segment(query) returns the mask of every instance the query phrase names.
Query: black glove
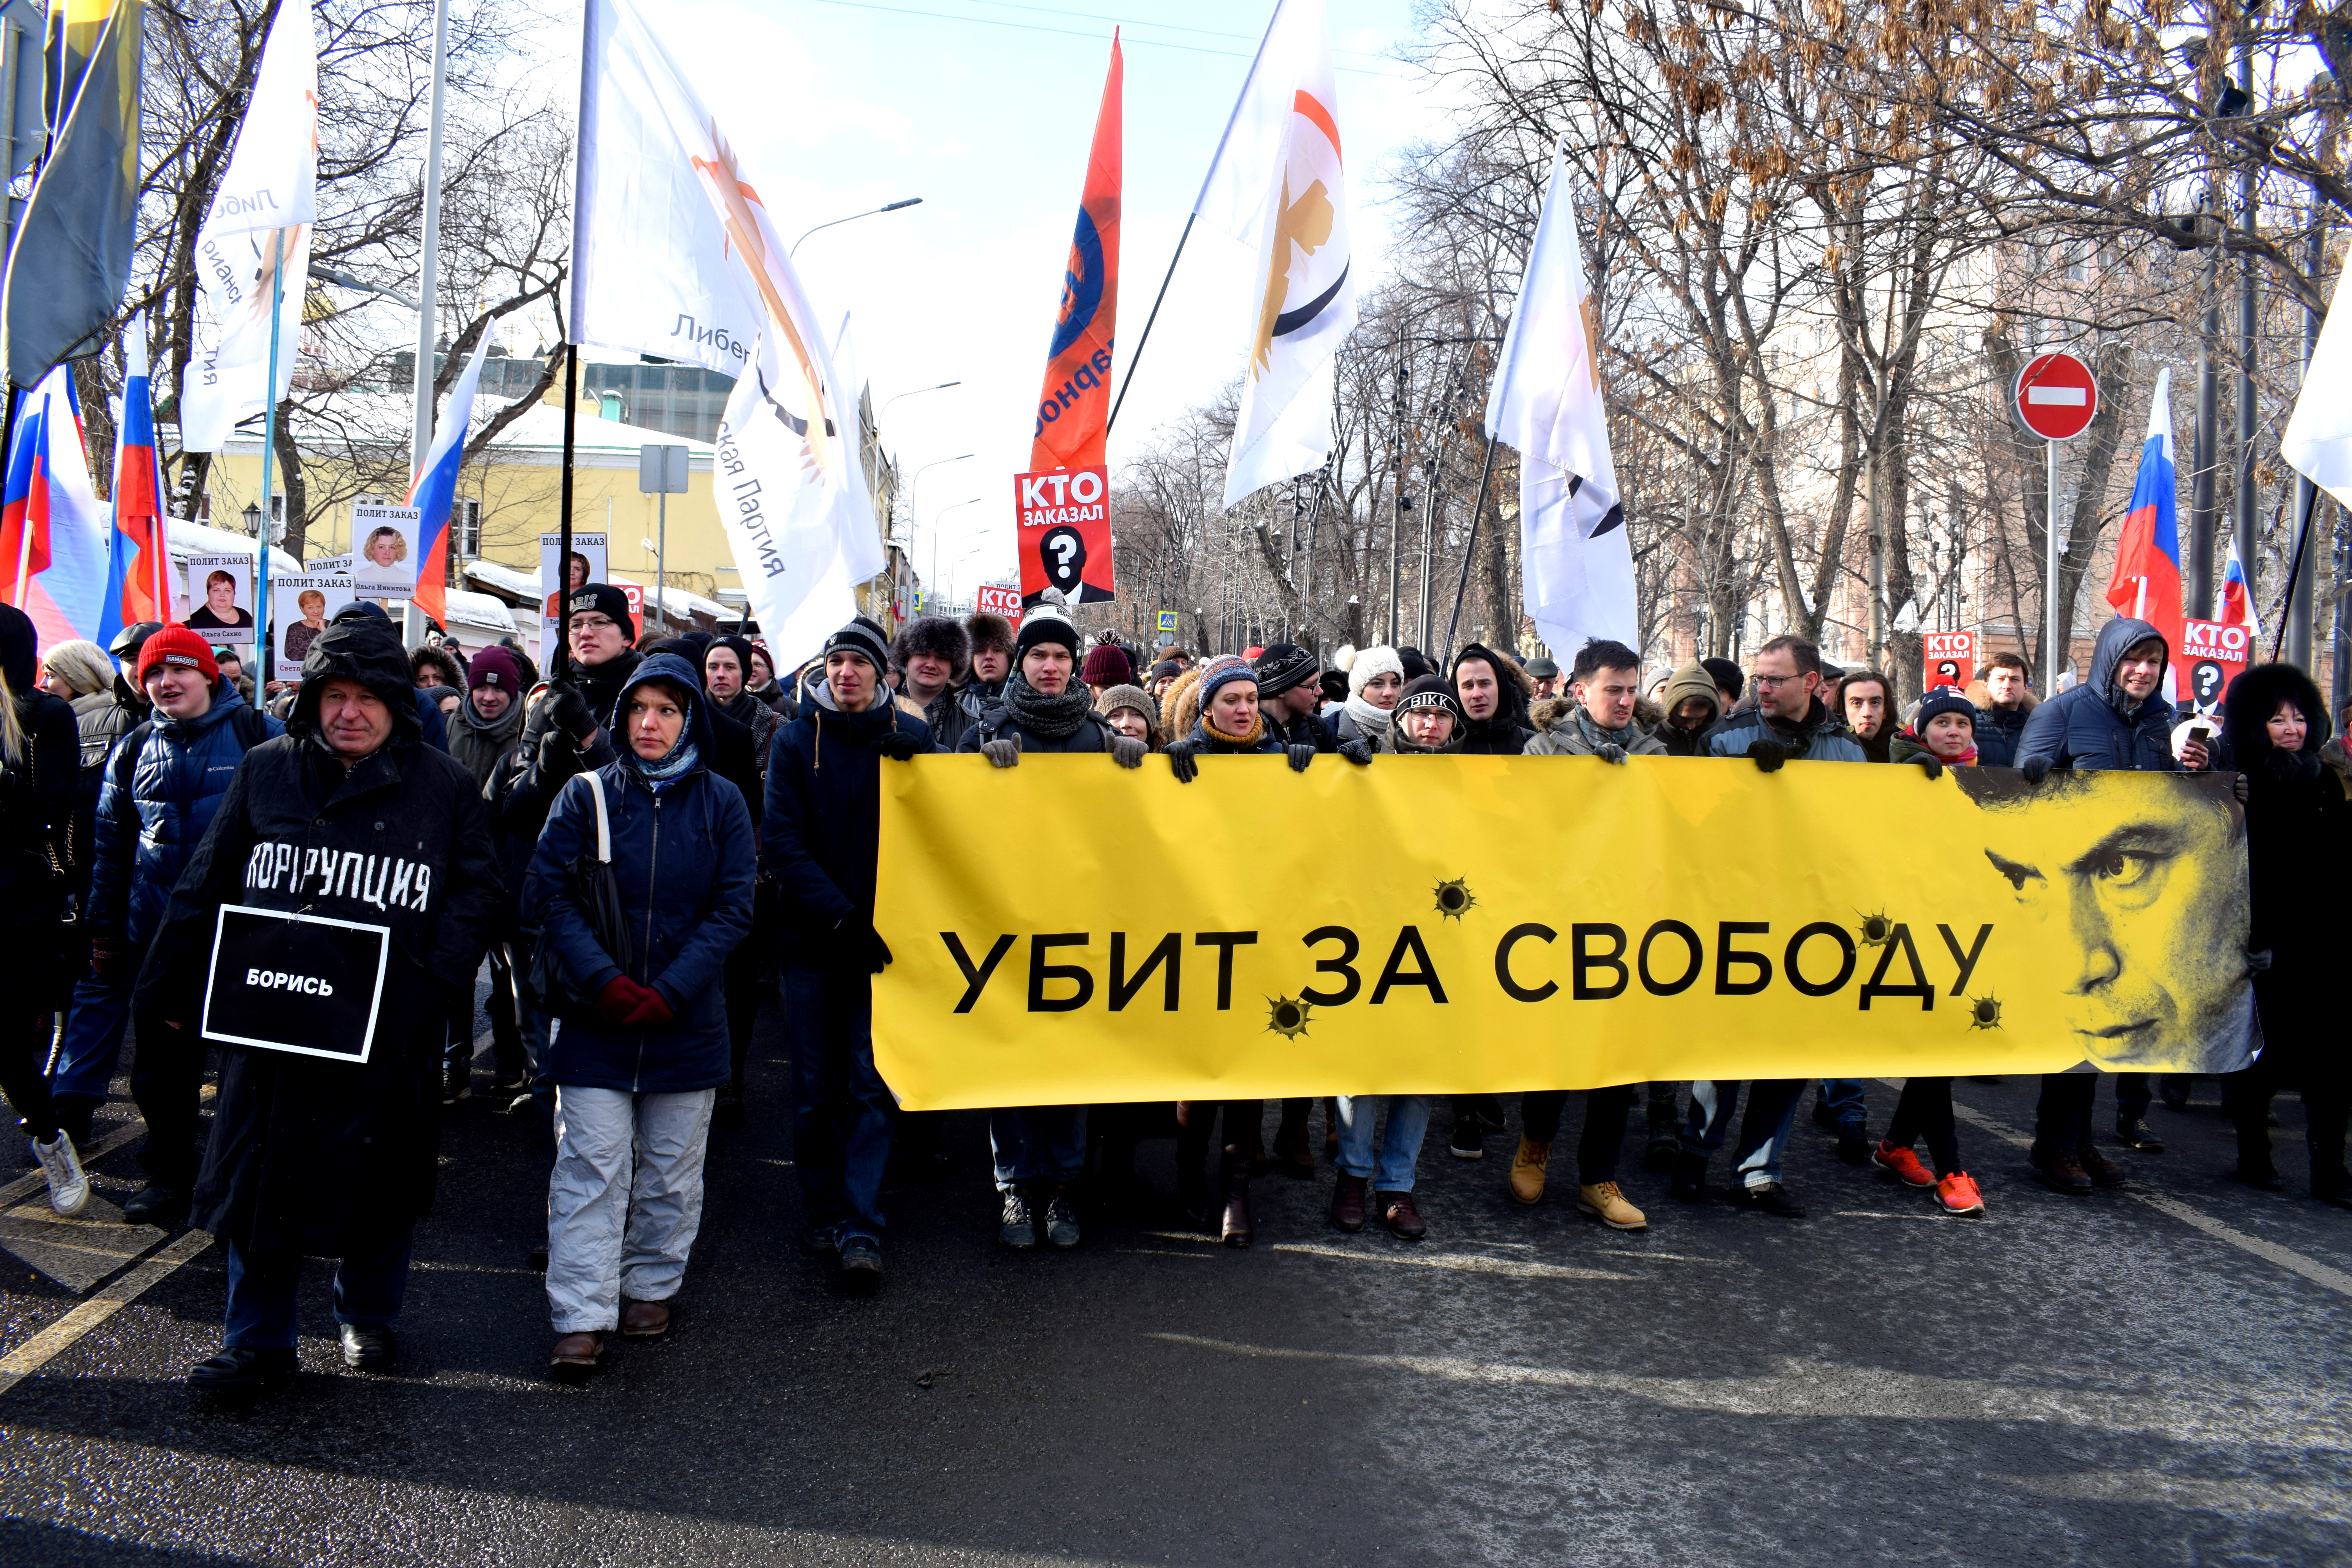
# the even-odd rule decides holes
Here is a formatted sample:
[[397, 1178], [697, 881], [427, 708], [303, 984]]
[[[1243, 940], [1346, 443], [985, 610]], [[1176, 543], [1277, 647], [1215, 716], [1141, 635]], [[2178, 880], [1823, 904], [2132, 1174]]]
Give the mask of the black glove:
[[545, 702], [553, 725], [562, 732], [584, 743], [601, 726], [591, 710], [585, 698], [577, 688], [567, 683], [559, 683], [551, 687]]
[[2027, 759], [2019, 764], [2019, 771], [2028, 784], [2038, 786], [2051, 770], [2053, 764], [2047, 756], [2037, 755]]
[[1197, 743], [1188, 739], [1171, 743], [1166, 750], [1174, 775], [1179, 782], [1188, 784], [1193, 781], [1197, 775], [1197, 765], [1194, 759], [1198, 748]]
[[1786, 762], [1788, 755], [1787, 748], [1771, 739], [1759, 739], [1750, 743], [1746, 754], [1764, 773], [1779, 771]]
[[979, 749], [999, 769], [1017, 766], [1021, 751], [1018, 732], [983, 742]]
[[2249, 776], [2242, 772], [2232, 774], [2234, 795], [2241, 804], [2246, 804], [2250, 798]]
[[1354, 765], [1366, 766], [1372, 762], [1373, 752], [1370, 745], [1359, 738], [1340, 742], [1337, 752]]
[[1305, 773], [1316, 756], [1316, 748], [1310, 744], [1292, 744], [1286, 749], [1290, 768], [1294, 773]]
[[870, 923], [854, 924], [846, 920], [835, 929], [840, 937], [843, 955], [845, 960], [856, 964], [860, 972], [880, 973], [894, 958], [883, 939]]
[[1116, 766], [1126, 769], [1135, 769], [1139, 767], [1149, 749], [1144, 742], [1126, 735], [1115, 733], [1109, 737], [1109, 751]]
[[1921, 752], [1909, 760], [1924, 771], [1927, 779], [1933, 781], [1940, 778], [1945, 770], [1941, 762], [1930, 752]]
[[877, 748], [881, 756], [896, 762], [906, 762], [921, 751], [921, 745], [909, 731], [894, 729], [878, 741]]
[[1628, 753], [1623, 746], [1613, 742], [1601, 742], [1595, 747], [1593, 754], [1606, 763], [1622, 765], [1626, 762]]

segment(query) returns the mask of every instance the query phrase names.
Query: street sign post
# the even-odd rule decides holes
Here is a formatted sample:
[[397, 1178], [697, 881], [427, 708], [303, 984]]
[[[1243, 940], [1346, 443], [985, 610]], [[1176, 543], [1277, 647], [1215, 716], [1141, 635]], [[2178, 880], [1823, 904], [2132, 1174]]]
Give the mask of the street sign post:
[[667, 597], [666, 543], [667, 496], [671, 493], [687, 493], [689, 487], [688, 447], [676, 444], [642, 444], [640, 449], [640, 491], [658, 496], [658, 524], [656, 537], [656, 577], [661, 591], [657, 595], [657, 611], [666, 628], [670, 619]]
[[2020, 371], [2013, 395], [2013, 412], [2022, 426], [2046, 442], [2048, 516], [2045, 538], [2045, 591], [2042, 668], [2045, 689], [2054, 690], [2056, 675], [2064, 655], [2057, 641], [2061, 605], [2060, 537], [2057, 472], [2059, 444], [2081, 435], [2095, 420], [2098, 408], [2098, 388], [2089, 366], [2074, 354], [2061, 351], [2038, 354]]
[[1179, 612], [1171, 610], [1157, 611], [1157, 631], [1172, 634], [1178, 631]]

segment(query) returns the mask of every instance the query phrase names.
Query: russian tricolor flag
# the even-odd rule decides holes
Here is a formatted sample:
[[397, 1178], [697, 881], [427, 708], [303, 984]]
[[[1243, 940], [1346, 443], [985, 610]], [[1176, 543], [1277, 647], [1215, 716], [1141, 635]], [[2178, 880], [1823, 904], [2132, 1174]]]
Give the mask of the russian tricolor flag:
[[2152, 396], [2149, 421], [2142, 458], [2118, 543], [2106, 599], [2118, 614], [2144, 620], [2164, 636], [2168, 655], [2165, 678], [2167, 696], [2179, 699], [2175, 674], [2183, 635], [2182, 584], [2177, 522], [2177, 468], [2168, 400], [2169, 368], [2160, 371]]
[[2251, 600], [2250, 584], [2242, 557], [2239, 540], [2233, 534], [2223, 581], [2219, 619], [2222, 626], [2245, 626], [2252, 637], [2258, 638], [2262, 634], [2259, 619]]
[[20, 393], [0, 501], [0, 596], [35, 620], [41, 648], [67, 640], [96, 637], [107, 576], [104, 510], [91, 486], [70, 365], [59, 365], [31, 390]]
[[149, 356], [143, 319], [134, 315], [124, 326], [125, 378], [115, 460], [108, 578], [95, 640], [106, 647], [125, 626], [150, 621], [169, 624], [173, 621], [163, 485], [153, 428]]
[[452, 388], [422, 464], [414, 478], [404, 504], [419, 509], [420, 551], [415, 604], [446, 629], [446, 537], [472, 406], [483, 365], [491, 342], [491, 332], [487, 329], [474, 354]]

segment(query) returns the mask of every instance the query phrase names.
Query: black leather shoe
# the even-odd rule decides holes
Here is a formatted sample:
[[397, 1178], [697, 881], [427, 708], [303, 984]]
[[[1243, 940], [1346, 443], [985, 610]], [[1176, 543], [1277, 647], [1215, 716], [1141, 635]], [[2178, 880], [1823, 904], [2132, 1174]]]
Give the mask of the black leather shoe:
[[2242, 1160], [2231, 1173], [2231, 1179], [2262, 1191], [2279, 1192], [2284, 1190], [2284, 1181], [2268, 1161], [2255, 1165]]
[[131, 1195], [123, 1205], [122, 1211], [125, 1224], [152, 1225], [166, 1230], [177, 1230], [187, 1223], [191, 1198], [185, 1191], [151, 1184]]
[[190, 1395], [224, 1402], [249, 1399], [266, 1389], [291, 1379], [297, 1369], [296, 1352], [291, 1347], [271, 1348], [228, 1347], [190, 1369], [185, 1381]]
[[340, 1325], [340, 1342], [344, 1364], [355, 1370], [372, 1373], [386, 1373], [397, 1363], [398, 1348], [394, 1334], [389, 1327], [346, 1324]]
[[1707, 1194], [1706, 1180], [1707, 1158], [1703, 1155], [1682, 1153], [1677, 1156], [1672, 1173], [1670, 1190], [1673, 1196], [1681, 1201], [1696, 1203], [1706, 1201]]
[[1850, 1127], [1841, 1127], [1839, 1131], [1837, 1151], [1838, 1156], [1844, 1163], [1859, 1166], [1867, 1163], [1872, 1151], [1872, 1145], [1865, 1131]]
[[1783, 1218], [1800, 1218], [1807, 1216], [1807, 1209], [1793, 1201], [1780, 1184], [1775, 1182], [1758, 1186], [1737, 1184], [1726, 1190], [1725, 1199], [1736, 1207], [1750, 1209]]
[[2126, 1147], [2143, 1152], [2157, 1153], [2164, 1152], [2165, 1145], [2163, 1140], [2150, 1130], [2143, 1120], [2137, 1118], [2118, 1118], [2116, 1127], [2116, 1140]]

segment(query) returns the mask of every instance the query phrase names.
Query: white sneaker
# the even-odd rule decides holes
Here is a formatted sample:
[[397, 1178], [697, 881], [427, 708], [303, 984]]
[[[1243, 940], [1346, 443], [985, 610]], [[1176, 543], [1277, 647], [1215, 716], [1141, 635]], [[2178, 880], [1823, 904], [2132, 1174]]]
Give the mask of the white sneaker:
[[70, 1217], [82, 1212], [90, 1195], [90, 1185], [69, 1135], [60, 1129], [51, 1144], [32, 1140], [32, 1148], [47, 1177], [52, 1208], [58, 1215]]

